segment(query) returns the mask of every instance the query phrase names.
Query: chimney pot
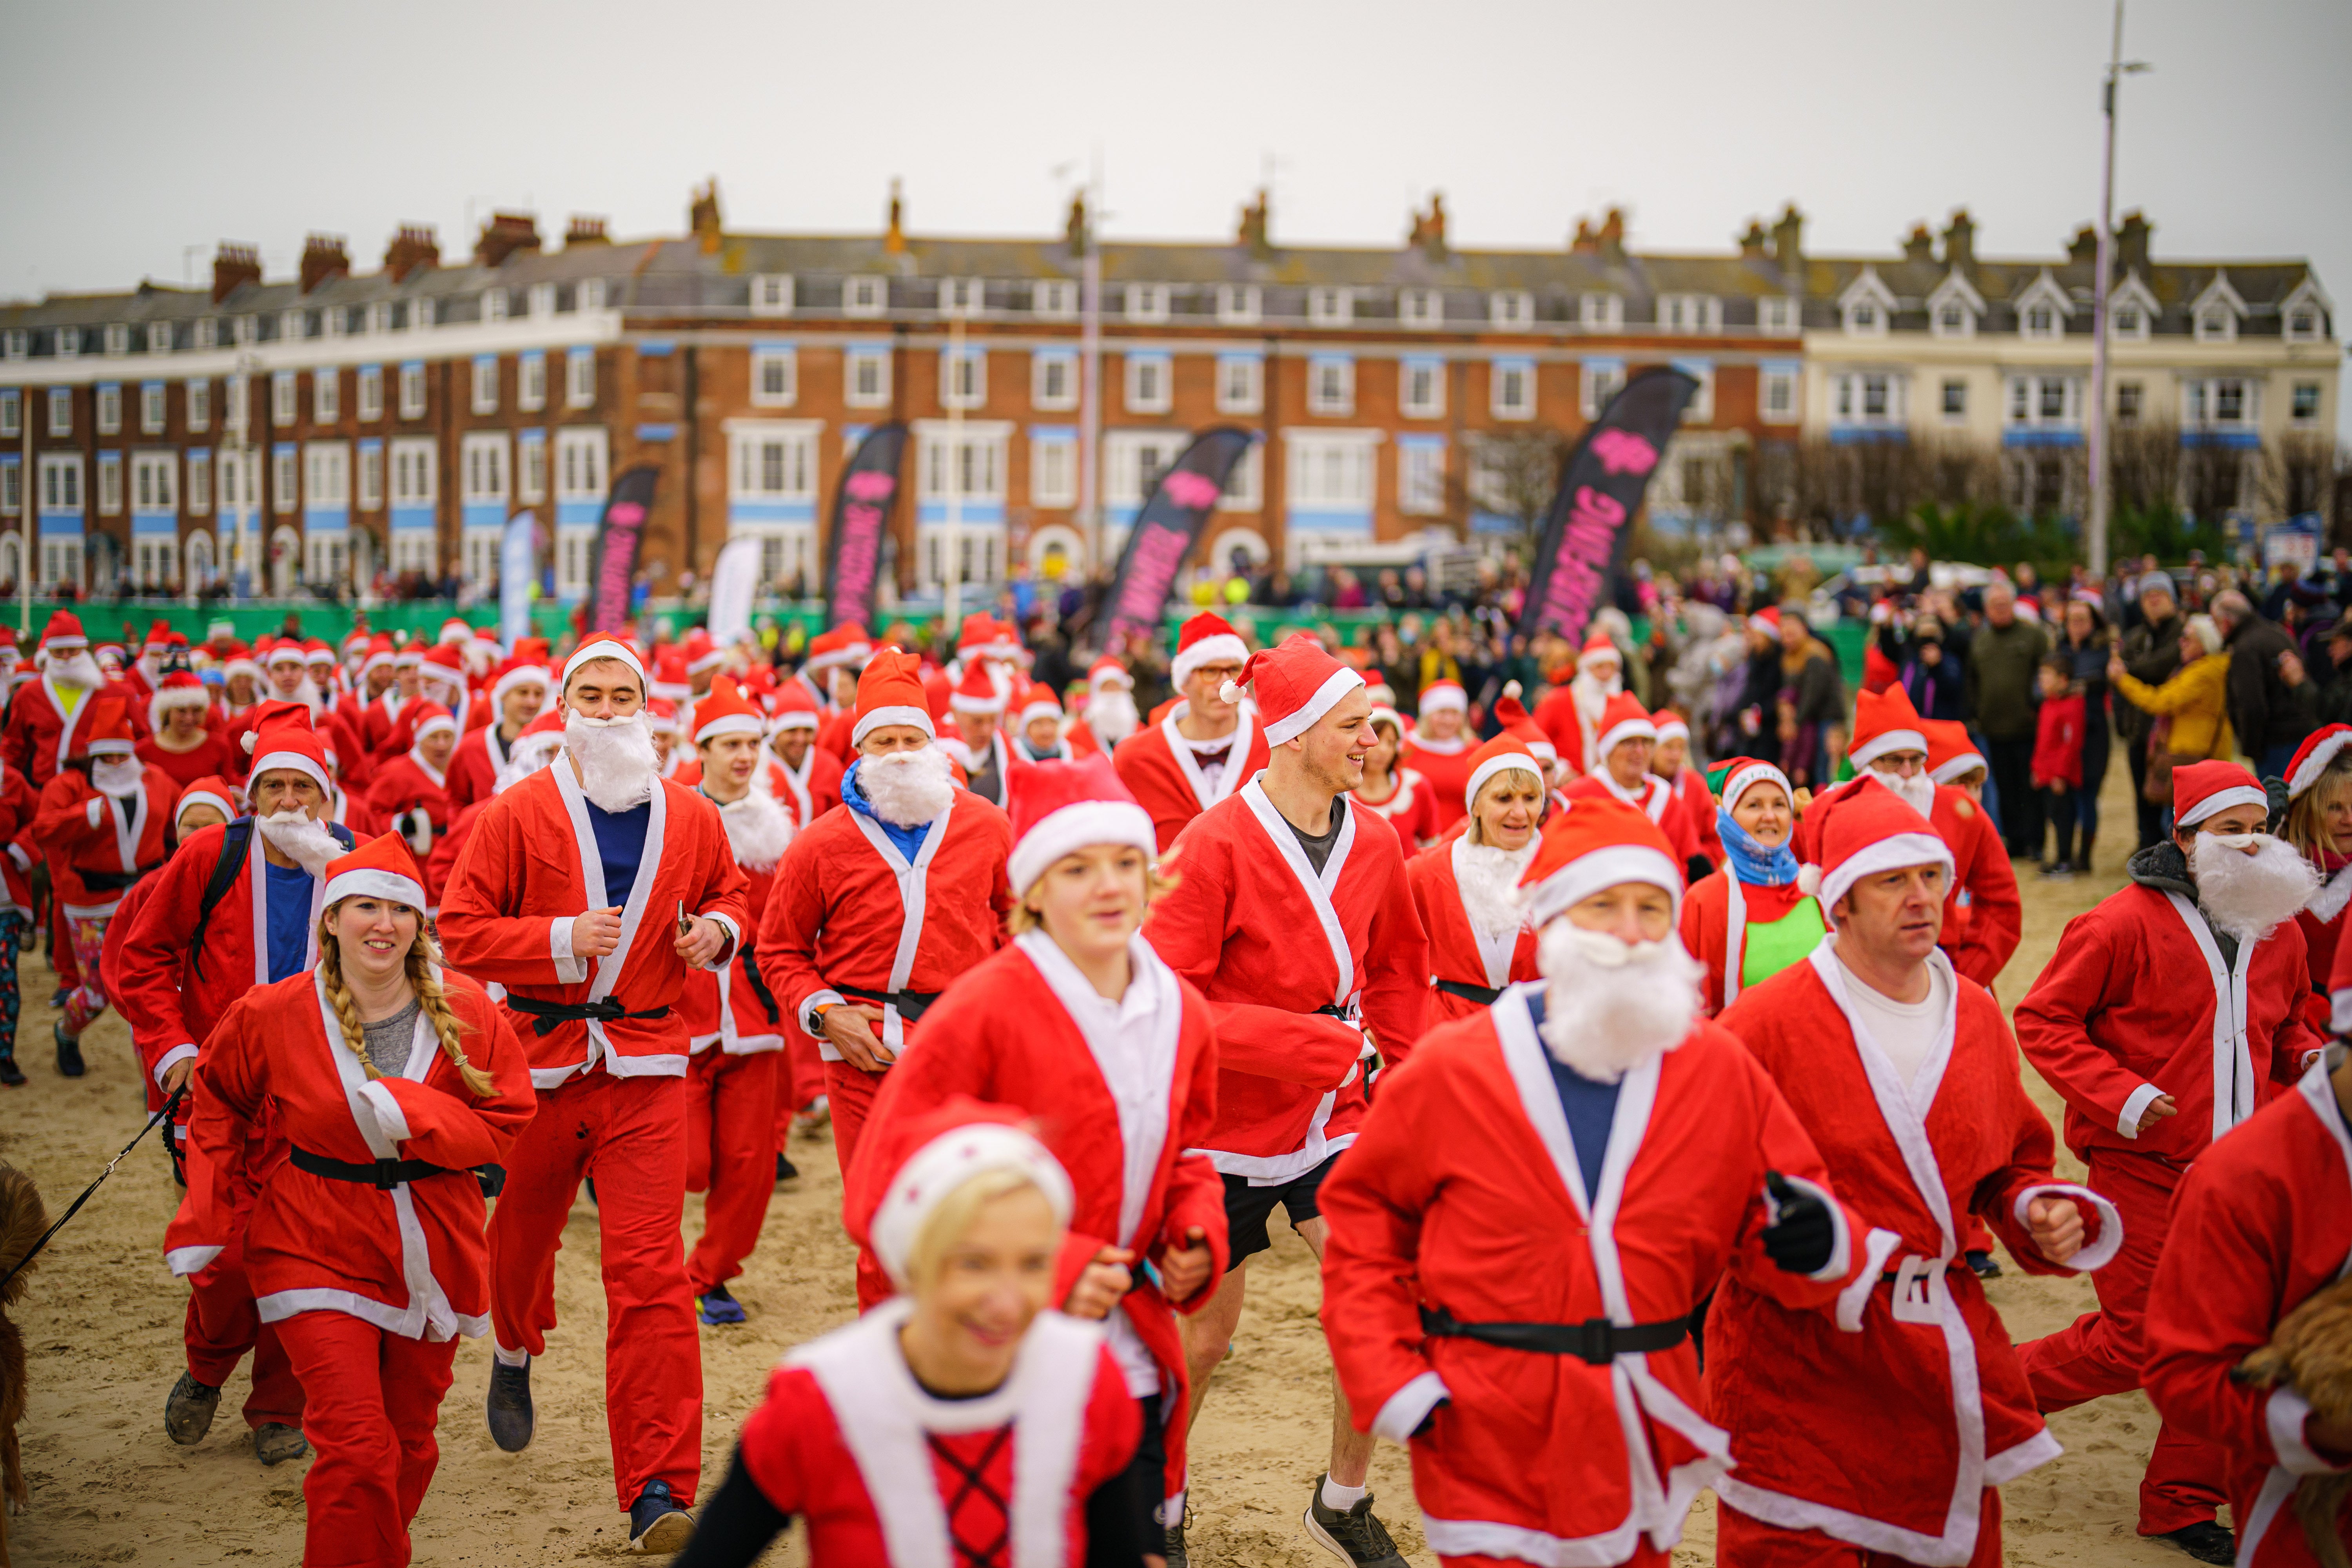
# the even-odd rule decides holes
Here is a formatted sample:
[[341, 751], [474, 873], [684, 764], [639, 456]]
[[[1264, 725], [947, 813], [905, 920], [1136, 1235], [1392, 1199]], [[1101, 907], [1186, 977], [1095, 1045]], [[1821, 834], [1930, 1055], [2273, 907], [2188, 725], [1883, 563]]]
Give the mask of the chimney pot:
[[902, 254], [906, 249], [906, 239], [903, 224], [903, 205], [900, 181], [895, 175], [891, 181], [885, 240], [885, 250], [893, 254]]
[[585, 245], [601, 245], [609, 243], [605, 218], [574, 214], [569, 221], [564, 242], [566, 248]]
[[690, 210], [690, 230], [698, 238], [701, 251], [705, 254], [716, 254], [723, 240], [723, 223], [715, 174], [708, 181], [705, 185], [694, 192]]
[[383, 268], [395, 283], [404, 282], [414, 273], [423, 268], [438, 267], [439, 256], [436, 231], [429, 226], [404, 224], [396, 231], [385, 252]]
[[1948, 266], [1961, 268], [1972, 268], [1976, 262], [1973, 247], [1973, 220], [1964, 206], [1955, 211], [1942, 237], [1944, 244], [1944, 258]]
[[1253, 202], [1242, 209], [1236, 242], [1248, 249], [1255, 259], [1267, 259], [1274, 254], [1270, 233], [1270, 203], [1267, 190], [1260, 186]]
[[2136, 271], [2145, 275], [2150, 267], [2152, 225], [2137, 208], [2126, 213], [2116, 229], [2116, 264], [2119, 276]]
[[350, 274], [350, 265], [343, 237], [312, 233], [307, 238], [299, 267], [300, 291], [307, 296], [322, 283]]
[[1803, 216], [1792, 202], [1785, 205], [1783, 213], [1771, 230], [1775, 265], [1787, 281], [1793, 284], [1801, 281], [1804, 265], [1801, 245]]
[[1933, 261], [1935, 254], [1934, 239], [1926, 223], [1917, 223], [1903, 244], [1906, 261], [1916, 263]]
[[480, 230], [475, 251], [475, 259], [478, 265], [488, 268], [499, 268], [517, 250], [539, 250], [542, 247], [533, 214], [497, 210]]
[[1600, 252], [1604, 262], [1612, 266], [1622, 266], [1627, 258], [1624, 247], [1625, 219], [1622, 207], [1612, 206], [1606, 210], [1604, 220], [1598, 237]]
[[253, 246], [223, 241], [218, 246], [213, 268], [212, 300], [216, 305], [247, 283], [259, 284], [263, 276], [257, 248]]
[[1598, 254], [1600, 247], [1600, 238], [1588, 217], [1579, 216], [1570, 247], [1571, 252], [1580, 254]]
[[1759, 220], [1752, 220], [1746, 230], [1738, 238], [1742, 259], [1761, 259], [1769, 255], [1769, 243], [1766, 232]]

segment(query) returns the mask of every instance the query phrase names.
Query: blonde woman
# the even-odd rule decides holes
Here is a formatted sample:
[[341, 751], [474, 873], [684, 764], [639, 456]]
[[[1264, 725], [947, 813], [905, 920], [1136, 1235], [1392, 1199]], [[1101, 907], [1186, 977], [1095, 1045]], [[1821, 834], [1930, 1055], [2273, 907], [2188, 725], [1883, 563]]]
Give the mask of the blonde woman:
[[2119, 658], [2111, 658], [2106, 670], [2114, 694], [2162, 721], [2150, 740], [2149, 761], [2143, 792], [2146, 798], [2168, 805], [2172, 797], [2172, 768], [2176, 761], [2184, 763], [2232, 756], [2234, 749], [2226, 707], [2226, 680], [2230, 661], [2221, 631], [2210, 616], [2189, 616], [2180, 640], [2181, 664], [2179, 672], [2158, 687], [2134, 678]]
[[2304, 932], [2314, 995], [2310, 1007], [2313, 1025], [2323, 1036], [2330, 1033], [2328, 994], [2347, 900], [2352, 897], [2352, 724], [2326, 725], [2307, 738], [2291, 760], [2285, 780], [2289, 805], [2278, 833], [2305, 857], [2324, 884], [2297, 917]]
[[[180, 1276], [205, 1268], [243, 1232], [244, 1265], [262, 1322], [275, 1325], [304, 1389], [303, 1428], [319, 1453], [305, 1479], [305, 1568], [404, 1568], [410, 1558], [407, 1531], [438, 1462], [435, 1429], [459, 1335], [479, 1336], [488, 1329], [484, 1202], [471, 1167], [501, 1161], [536, 1108], [525, 1056], [500, 1013], [471, 982], [443, 971], [423, 921], [424, 890], [412, 856], [396, 836], [386, 835], [326, 865], [317, 969], [249, 992], [227, 1009], [198, 1056], [187, 1162], [188, 1190], [166, 1236], [166, 1262]], [[289, 1147], [288, 1159], [265, 1175], [246, 1166], [247, 1130], [266, 1114]], [[248, 1222], [238, 1215], [237, 1193], [259, 1182]]]
[[1440, 824], [1433, 788], [1419, 771], [1400, 764], [1404, 742], [1402, 718], [1392, 707], [1375, 705], [1368, 722], [1376, 738], [1373, 746], [1363, 754], [1362, 779], [1351, 794], [1396, 829], [1408, 859], [1437, 837]]

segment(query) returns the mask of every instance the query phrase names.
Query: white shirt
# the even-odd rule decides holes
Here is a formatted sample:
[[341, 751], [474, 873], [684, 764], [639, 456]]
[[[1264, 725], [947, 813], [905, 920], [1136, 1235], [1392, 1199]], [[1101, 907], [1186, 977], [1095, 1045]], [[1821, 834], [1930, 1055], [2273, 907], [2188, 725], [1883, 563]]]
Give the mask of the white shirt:
[[1939, 1025], [1952, 1003], [1951, 983], [1939, 965], [1926, 965], [1931, 984], [1924, 1000], [1909, 1005], [1883, 994], [1849, 970], [1847, 991], [1850, 1001], [1874, 1039], [1892, 1061], [1907, 1089], [1935, 1050]]

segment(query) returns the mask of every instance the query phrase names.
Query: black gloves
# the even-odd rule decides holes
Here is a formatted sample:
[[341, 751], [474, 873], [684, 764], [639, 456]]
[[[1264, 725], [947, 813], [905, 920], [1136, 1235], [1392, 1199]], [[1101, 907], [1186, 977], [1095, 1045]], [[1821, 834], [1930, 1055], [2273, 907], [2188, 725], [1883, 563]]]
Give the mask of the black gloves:
[[1802, 1275], [1816, 1274], [1829, 1264], [1835, 1248], [1835, 1226], [1831, 1208], [1819, 1197], [1797, 1187], [1778, 1171], [1766, 1173], [1766, 1188], [1778, 1205], [1778, 1217], [1763, 1230], [1761, 1239], [1767, 1254], [1780, 1271]]
[[1693, 884], [1713, 874], [1717, 868], [1704, 854], [1692, 856], [1685, 863], [1686, 883]]

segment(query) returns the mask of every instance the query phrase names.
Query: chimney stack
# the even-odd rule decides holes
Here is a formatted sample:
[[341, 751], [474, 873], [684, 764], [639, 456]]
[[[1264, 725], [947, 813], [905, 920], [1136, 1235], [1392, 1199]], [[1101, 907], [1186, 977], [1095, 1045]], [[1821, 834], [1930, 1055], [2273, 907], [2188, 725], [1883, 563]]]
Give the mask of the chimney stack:
[[1249, 250], [1255, 259], [1270, 259], [1274, 253], [1270, 234], [1270, 208], [1268, 192], [1262, 186], [1256, 193], [1254, 202], [1242, 209], [1237, 235], [1237, 243]]
[[903, 223], [903, 207], [900, 181], [895, 175], [891, 181], [885, 240], [885, 250], [892, 254], [903, 254], [907, 248]]
[[396, 231], [385, 252], [383, 268], [395, 283], [404, 282], [419, 268], [438, 267], [439, 256], [436, 231], [428, 226], [403, 224]]
[[517, 250], [538, 250], [542, 247], [533, 214], [497, 211], [480, 230], [475, 251], [476, 263], [486, 268], [499, 268]]
[[1764, 259], [1769, 253], [1768, 237], [1759, 220], [1751, 220], [1747, 229], [1738, 238], [1742, 260]]
[[1976, 263], [1973, 247], [1973, 220], [1965, 207], [1954, 211], [1949, 224], [1943, 233], [1944, 258], [1948, 266], [1958, 268], [1973, 268]]
[[213, 267], [212, 301], [218, 305], [246, 283], [259, 284], [262, 279], [262, 270], [257, 248], [253, 246], [223, 241], [218, 246]]
[[1600, 239], [1589, 218], [1579, 216], [1570, 247], [1571, 254], [1597, 255], [1600, 250]]
[[1612, 206], [1606, 210], [1602, 226], [1598, 236], [1599, 251], [1605, 265], [1622, 268], [1627, 258], [1624, 247], [1625, 222], [1622, 207]]
[[2098, 243], [2095, 226], [2086, 224], [2080, 226], [2070, 241], [2068, 247], [2069, 260], [2071, 264], [2095, 267]]
[[1449, 253], [1446, 231], [1447, 221], [1441, 193], [1433, 193], [1430, 208], [1426, 214], [1413, 212], [1408, 244], [1422, 250], [1431, 261], [1444, 261]]
[[1804, 265], [1801, 239], [1804, 220], [1801, 212], [1792, 202], [1786, 205], [1783, 214], [1771, 229], [1774, 262], [1786, 280], [1793, 284], [1801, 281]]
[[1066, 245], [1073, 257], [1084, 256], [1090, 242], [1089, 216], [1084, 193], [1080, 192], [1072, 196], [1066, 222]]
[[2135, 209], [2126, 213], [2116, 231], [2116, 264], [2120, 276], [2137, 271], [2145, 277], [2150, 267], [2152, 226], [2140, 210]]
[[1916, 223], [1904, 243], [1905, 260], [1914, 263], [1932, 263], [1935, 258], [1935, 244], [1933, 237], [1925, 223]]
[[702, 254], [717, 254], [723, 240], [723, 223], [715, 174], [708, 181], [705, 185], [694, 192], [690, 208], [690, 231], [697, 237]]
[[325, 281], [350, 275], [350, 265], [344, 240], [341, 237], [314, 233], [308, 236], [299, 266], [300, 290], [306, 296]]
[[569, 221], [564, 242], [566, 249], [583, 246], [609, 244], [605, 219], [581, 215], [573, 215]]

